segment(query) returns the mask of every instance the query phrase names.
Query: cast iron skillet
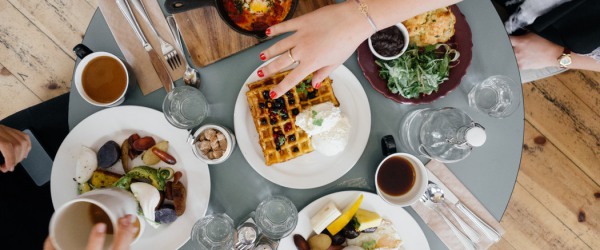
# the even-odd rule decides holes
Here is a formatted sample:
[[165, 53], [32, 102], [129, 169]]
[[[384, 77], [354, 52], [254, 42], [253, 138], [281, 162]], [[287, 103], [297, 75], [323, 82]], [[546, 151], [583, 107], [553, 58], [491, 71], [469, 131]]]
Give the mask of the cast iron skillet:
[[[225, 8], [222, 0], [166, 0], [164, 5], [168, 13], [172, 14], [177, 13], [184, 12], [196, 8], [208, 6], [212, 6], [217, 8], [219, 14], [222, 20], [232, 29], [239, 33], [246, 35], [254, 36], [260, 39], [266, 38], [265, 30], [253, 31], [249, 31], [239, 27], [236, 23], [232, 21], [227, 12]], [[295, 9], [298, 3], [298, 0], [292, 0], [289, 12], [283, 20], [288, 20], [293, 16]]]

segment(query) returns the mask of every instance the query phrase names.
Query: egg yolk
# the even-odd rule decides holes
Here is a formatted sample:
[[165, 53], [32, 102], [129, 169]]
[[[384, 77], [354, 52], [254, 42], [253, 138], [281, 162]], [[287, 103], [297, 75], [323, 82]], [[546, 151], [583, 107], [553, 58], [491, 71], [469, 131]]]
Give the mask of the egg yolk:
[[268, 11], [269, 3], [268, 5], [268, 0], [252, 0], [250, 4], [249, 3], [249, 8], [251, 13], [265, 13]]

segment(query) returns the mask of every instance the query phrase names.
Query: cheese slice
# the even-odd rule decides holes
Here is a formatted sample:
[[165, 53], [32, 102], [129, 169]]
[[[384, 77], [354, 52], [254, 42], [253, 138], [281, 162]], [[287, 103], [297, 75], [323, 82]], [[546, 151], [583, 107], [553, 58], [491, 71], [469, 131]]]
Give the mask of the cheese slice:
[[312, 217], [311, 217], [310, 221], [312, 228], [316, 234], [320, 234], [328, 225], [341, 215], [341, 213], [332, 201], [331, 201], [322, 208]]
[[377, 227], [381, 224], [382, 220], [381, 216], [378, 214], [374, 212], [362, 209], [358, 209], [358, 210], [354, 216], [359, 224], [358, 231], [361, 231], [370, 228]]

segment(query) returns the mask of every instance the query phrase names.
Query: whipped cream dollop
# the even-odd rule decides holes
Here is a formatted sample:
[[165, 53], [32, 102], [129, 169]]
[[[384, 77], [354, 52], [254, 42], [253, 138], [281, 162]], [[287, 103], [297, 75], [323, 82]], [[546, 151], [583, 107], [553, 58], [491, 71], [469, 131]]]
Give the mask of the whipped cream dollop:
[[350, 130], [351, 126], [349, 120], [344, 116], [339, 108], [334, 106], [330, 101], [310, 107], [310, 109], [306, 109], [296, 116], [296, 120], [295, 124], [305, 131], [311, 138], [312, 145], [315, 150], [325, 155], [331, 156], [338, 154], [343, 151], [348, 143], [348, 139], [350, 134]]

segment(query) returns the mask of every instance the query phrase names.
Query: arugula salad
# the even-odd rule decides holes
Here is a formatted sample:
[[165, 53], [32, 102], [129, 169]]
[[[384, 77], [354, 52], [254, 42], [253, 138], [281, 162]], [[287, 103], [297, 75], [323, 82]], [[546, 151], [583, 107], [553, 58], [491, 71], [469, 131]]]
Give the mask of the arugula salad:
[[380, 77], [387, 81], [387, 86], [392, 93], [400, 95], [406, 98], [418, 98], [420, 94], [424, 94], [428, 95], [438, 90], [439, 85], [448, 79], [450, 68], [456, 65], [460, 56], [460, 53], [446, 44], [436, 44], [423, 47], [418, 47], [414, 45], [410, 45], [406, 52], [400, 57], [390, 61], [376, 60], [376, 64], [380, 67]]

